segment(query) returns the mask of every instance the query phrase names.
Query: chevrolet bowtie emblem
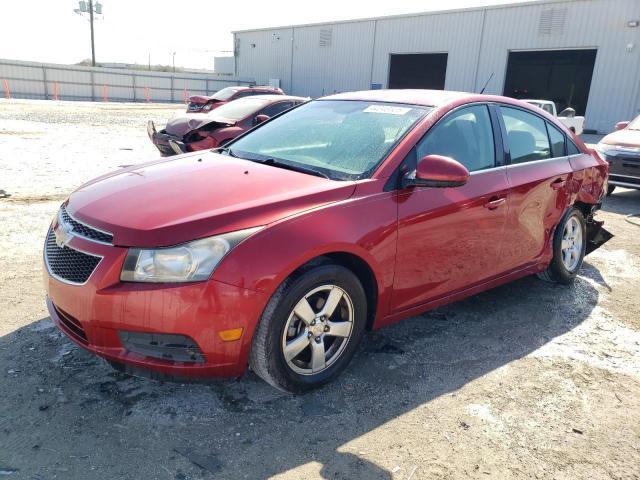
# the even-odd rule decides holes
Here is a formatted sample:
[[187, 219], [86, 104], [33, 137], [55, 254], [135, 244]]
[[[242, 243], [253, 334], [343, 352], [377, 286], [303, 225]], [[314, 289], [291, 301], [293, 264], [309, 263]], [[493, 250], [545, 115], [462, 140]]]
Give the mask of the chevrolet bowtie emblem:
[[57, 225], [54, 230], [55, 242], [58, 247], [62, 248], [66, 246], [71, 240], [74, 236], [72, 232], [72, 226], [63, 222], [59, 219]]

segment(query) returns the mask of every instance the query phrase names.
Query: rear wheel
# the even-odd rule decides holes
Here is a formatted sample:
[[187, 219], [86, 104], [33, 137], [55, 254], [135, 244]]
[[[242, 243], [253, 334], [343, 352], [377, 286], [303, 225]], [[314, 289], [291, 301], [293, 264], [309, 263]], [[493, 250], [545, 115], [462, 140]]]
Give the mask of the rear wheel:
[[609, 184], [607, 188], [607, 196], [610, 196], [614, 191], [616, 187], [616, 185], [613, 185]]
[[537, 273], [539, 277], [546, 281], [568, 284], [573, 282], [582, 265], [585, 253], [586, 245], [586, 226], [584, 217], [579, 209], [572, 207], [563, 217], [559, 223], [554, 234], [553, 247], [553, 257], [549, 266], [544, 272]]
[[273, 296], [264, 311], [253, 338], [250, 359], [250, 366], [256, 374], [275, 387], [290, 392], [300, 392], [318, 387], [334, 379], [349, 363], [364, 332], [367, 306], [364, 290], [359, 280], [350, 270], [338, 265], [329, 264], [313, 267], [285, 280]]

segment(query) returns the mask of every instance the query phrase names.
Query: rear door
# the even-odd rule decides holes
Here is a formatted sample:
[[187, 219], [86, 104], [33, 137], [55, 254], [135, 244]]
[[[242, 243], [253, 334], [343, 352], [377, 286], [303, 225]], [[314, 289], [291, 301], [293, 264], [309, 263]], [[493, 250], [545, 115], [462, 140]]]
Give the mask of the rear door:
[[509, 213], [506, 226], [501, 259], [503, 270], [508, 271], [515, 270], [538, 261], [549, 242], [555, 226], [561, 217], [569, 202], [568, 190], [572, 169], [567, 156], [565, 135], [551, 123], [530, 111], [516, 107], [502, 105], [497, 108], [500, 113], [502, 132], [509, 155], [509, 165], [506, 170], [511, 192]]
[[398, 192], [398, 234], [392, 310], [398, 312], [439, 298], [482, 282], [499, 274], [499, 256], [508, 206], [508, 183], [503, 162], [503, 150], [500, 136], [494, 128], [499, 129], [498, 121], [486, 104], [475, 104], [457, 109], [443, 117], [416, 145], [405, 162], [413, 170], [418, 159], [430, 154], [439, 154], [454, 158], [467, 167], [471, 175], [466, 185], [453, 188], [436, 188], [416, 187], [403, 189]]

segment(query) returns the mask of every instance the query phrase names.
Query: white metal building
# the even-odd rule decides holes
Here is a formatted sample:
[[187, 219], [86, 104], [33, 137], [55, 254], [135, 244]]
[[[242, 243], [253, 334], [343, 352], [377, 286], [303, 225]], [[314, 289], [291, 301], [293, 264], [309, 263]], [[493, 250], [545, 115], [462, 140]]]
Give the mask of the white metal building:
[[628, 120], [640, 112], [640, 0], [545, 0], [537, 2], [336, 22], [250, 30], [234, 32], [236, 76], [254, 78], [259, 84], [277, 80], [287, 93], [315, 97], [346, 91], [381, 88], [434, 88], [478, 92], [487, 84], [485, 92], [524, 98], [536, 97], [556, 101], [558, 107], [571, 106], [586, 117], [586, 128], [600, 132], [610, 132], [617, 121]]

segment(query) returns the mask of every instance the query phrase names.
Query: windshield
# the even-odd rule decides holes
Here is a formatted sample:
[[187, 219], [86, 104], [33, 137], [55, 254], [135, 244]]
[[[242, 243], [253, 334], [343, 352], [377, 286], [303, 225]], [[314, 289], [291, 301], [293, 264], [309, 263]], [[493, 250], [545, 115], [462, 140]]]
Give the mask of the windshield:
[[316, 170], [334, 179], [350, 180], [368, 177], [397, 143], [416, 122], [431, 110], [427, 107], [401, 104], [379, 103], [360, 101], [342, 101], [320, 100], [307, 103], [269, 122], [230, 145], [236, 156], [260, 160], [273, 160]]
[[237, 89], [231, 87], [227, 87], [227, 88], [222, 89], [215, 93], [211, 98], [222, 101], [228, 100], [232, 96], [237, 92]]
[[627, 128], [633, 130], [640, 130], [640, 116], [638, 116], [629, 124]]
[[271, 101], [267, 99], [247, 98], [239, 99], [222, 105], [213, 111], [211, 115], [216, 117], [220, 117], [236, 121], [240, 120], [259, 110], [268, 104]]

